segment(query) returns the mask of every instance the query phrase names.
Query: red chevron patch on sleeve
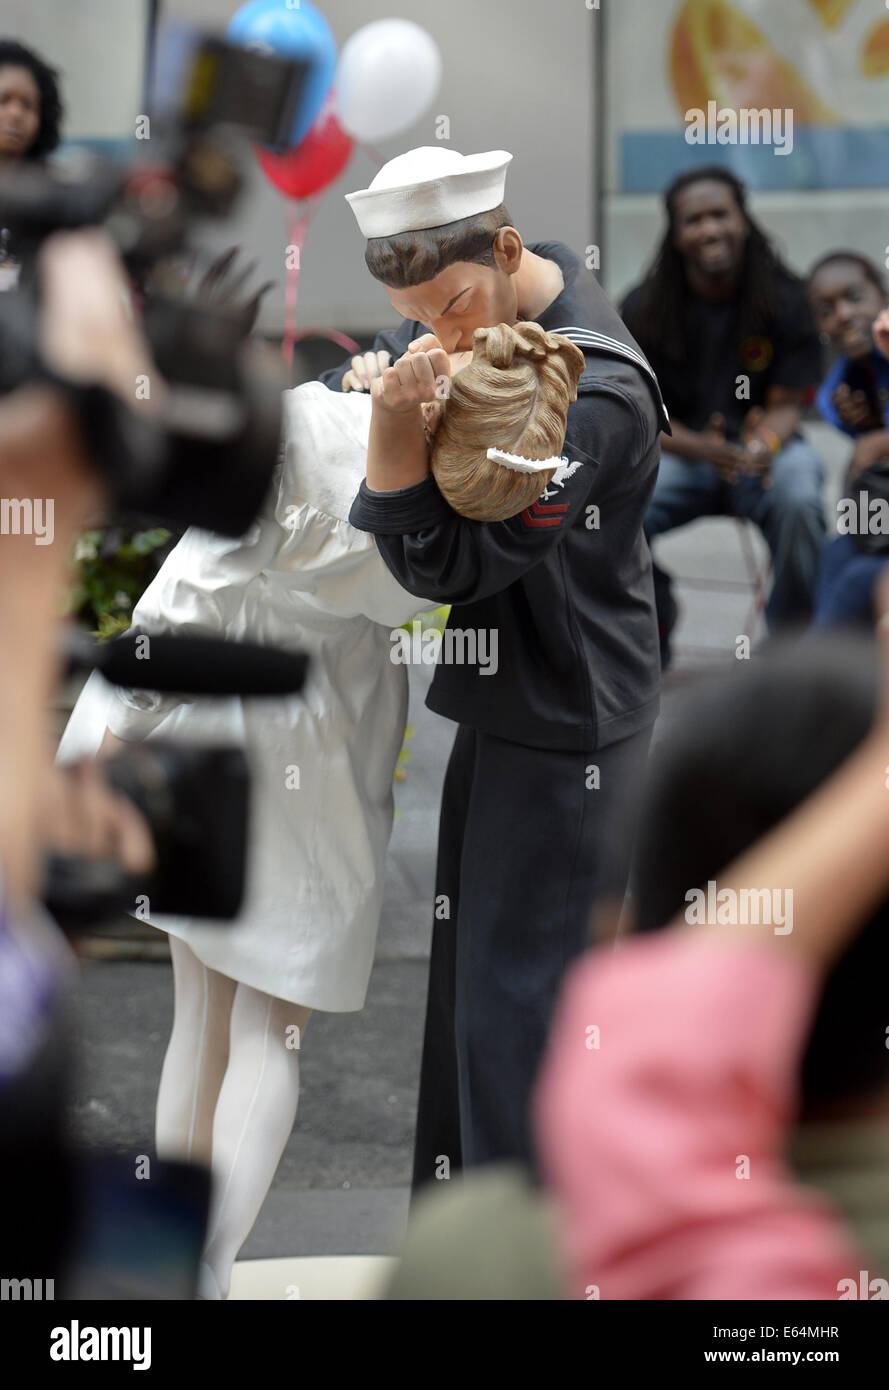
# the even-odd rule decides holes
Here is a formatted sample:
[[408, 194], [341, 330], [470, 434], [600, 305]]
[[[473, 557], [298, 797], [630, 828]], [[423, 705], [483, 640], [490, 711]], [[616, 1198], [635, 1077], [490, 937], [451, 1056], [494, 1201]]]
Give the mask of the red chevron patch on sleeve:
[[521, 518], [526, 528], [544, 528], [558, 526], [564, 518], [564, 514], [568, 512], [569, 508], [568, 504], [545, 504], [536, 500], [532, 505], [524, 510], [521, 514]]

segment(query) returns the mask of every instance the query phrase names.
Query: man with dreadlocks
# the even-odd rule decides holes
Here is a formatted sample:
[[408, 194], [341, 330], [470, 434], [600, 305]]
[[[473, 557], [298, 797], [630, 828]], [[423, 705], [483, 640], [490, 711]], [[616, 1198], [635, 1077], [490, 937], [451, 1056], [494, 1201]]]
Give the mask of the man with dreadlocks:
[[[649, 539], [705, 515], [730, 514], [750, 519], [759, 526], [772, 552], [774, 580], [765, 615], [770, 628], [806, 622], [811, 616], [820, 548], [825, 531], [821, 462], [798, 432], [805, 392], [819, 380], [820, 351], [803, 284], [780, 260], [765, 233], [747, 212], [744, 186], [729, 172], [715, 165], [684, 173], [672, 182], [665, 194], [668, 228], [645, 280], [628, 294], [622, 306], [623, 318], [655, 369], [672, 420], [672, 437], [663, 437], [659, 477], [644, 525]], [[655, 584], [663, 666], [670, 662], [669, 638], [678, 613], [667, 573], [655, 565]]]

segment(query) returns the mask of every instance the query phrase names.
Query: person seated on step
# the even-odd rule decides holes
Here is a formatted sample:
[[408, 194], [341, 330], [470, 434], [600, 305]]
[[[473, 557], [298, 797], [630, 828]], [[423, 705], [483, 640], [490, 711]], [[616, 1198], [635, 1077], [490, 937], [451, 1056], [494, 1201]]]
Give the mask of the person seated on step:
[[[747, 210], [744, 186], [727, 170], [714, 166], [683, 173], [665, 191], [667, 227], [652, 265], [642, 282], [628, 293], [622, 304], [623, 318], [655, 369], [671, 419], [672, 437], [663, 436], [659, 475], [644, 526], [649, 540], [703, 516], [729, 514], [755, 521], [770, 547], [774, 576], [765, 616], [770, 629], [806, 623], [811, 619], [820, 550], [825, 530], [822, 462], [798, 431], [806, 392], [820, 380], [820, 348], [802, 282], [782, 263], [765, 232]], [[677, 608], [667, 571], [655, 564], [655, 587], [663, 666], [668, 664]]]

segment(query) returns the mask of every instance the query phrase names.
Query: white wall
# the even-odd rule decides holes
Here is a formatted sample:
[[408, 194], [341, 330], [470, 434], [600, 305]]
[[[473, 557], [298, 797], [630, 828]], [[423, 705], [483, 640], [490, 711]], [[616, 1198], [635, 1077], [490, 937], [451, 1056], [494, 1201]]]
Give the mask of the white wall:
[[142, 90], [147, 7], [146, 0], [60, 0], [4, 0], [0, 9], [0, 36], [16, 40], [36, 50], [50, 66], [60, 69], [65, 112], [64, 133], [67, 138], [119, 139], [132, 134], [133, 108], [138, 106]]

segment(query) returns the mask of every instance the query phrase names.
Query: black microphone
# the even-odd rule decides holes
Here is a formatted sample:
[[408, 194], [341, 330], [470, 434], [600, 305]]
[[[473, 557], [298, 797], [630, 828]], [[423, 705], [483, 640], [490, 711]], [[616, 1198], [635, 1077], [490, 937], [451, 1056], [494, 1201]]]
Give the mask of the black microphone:
[[109, 643], [97, 643], [79, 629], [68, 628], [65, 641], [67, 672], [96, 669], [111, 683], [132, 688], [179, 694], [227, 696], [282, 696], [299, 692], [304, 685], [309, 659], [306, 653], [292, 652], [252, 643], [242, 643], [204, 637], [156, 635], [131, 630]]

